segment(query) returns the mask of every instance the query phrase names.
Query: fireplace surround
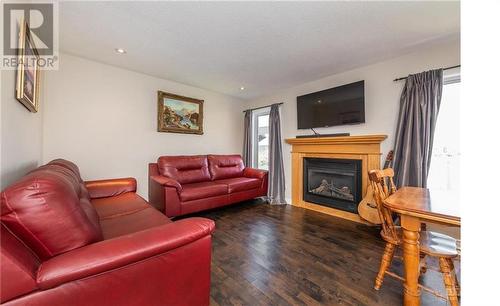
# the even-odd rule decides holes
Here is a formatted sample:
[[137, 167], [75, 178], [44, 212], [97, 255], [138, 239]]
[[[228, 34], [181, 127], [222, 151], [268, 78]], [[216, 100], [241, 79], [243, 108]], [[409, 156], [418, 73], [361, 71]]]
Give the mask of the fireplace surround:
[[309, 202], [346, 211], [353, 213], [357, 213], [357, 208], [358, 204], [361, 200], [361, 160], [347, 159], [317, 158], [304, 158], [303, 169], [303, 199]]
[[[291, 188], [292, 194], [291, 205], [323, 213], [353, 221], [368, 224], [357, 213], [357, 206], [362, 198], [366, 196], [368, 184], [368, 174], [369, 170], [380, 168], [380, 154], [381, 156], [380, 144], [388, 137], [385, 135], [361, 135], [357, 136], [324, 137], [304, 138], [292, 138], [286, 139], [286, 142], [291, 145], [291, 159], [292, 173]], [[308, 158], [346, 160], [357, 160], [361, 165], [360, 169], [361, 189], [359, 198], [354, 199], [355, 204], [346, 209], [340, 209], [332, 205], [321, 205], [315, 201], [304, 197], [304, 190], [306, 189], [304, 185], [304, 164]], [[341, 189], [346, 186], [334, 186]], [[324, 185], [331, 184], [328, 180]]]

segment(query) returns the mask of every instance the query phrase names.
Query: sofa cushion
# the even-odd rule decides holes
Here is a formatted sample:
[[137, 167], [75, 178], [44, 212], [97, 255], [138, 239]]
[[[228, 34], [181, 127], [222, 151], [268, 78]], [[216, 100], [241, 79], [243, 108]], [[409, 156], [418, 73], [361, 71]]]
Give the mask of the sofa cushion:
[[80, 202], [79, 185], [58, 165], [48, 165], [39, 168], [25, 176], [2, 192], [0, 196], [1, 220], [5, 225], [43, 260], [102, 239], [102, 233], [98, 227], [90, 221]]
[[198, 183], [195, 183], [182, 185], [183, 189], [180, 195], [182, 201], [184, 202], [203, 198], [207, 198], [222, 195], [226, 195], [228, 192], [228, 186], [224, 184], [220, 184], [213, 182], [202, 182]]
[[143, 209], [126, 214], [118, 215], [104, 219], [101, 219], [102, 232], [105, 240], [120, 236], [126, 235], [173, 222], [163, 214], [151, 206], [150, 206]]
[[84, 197], [80, 197], [79, 202], [80, 200], [80, 206], [84, 212], [87, 217], [87, 218], [94, 228], [99, 232], [101, 232], [101, 227], [98, 214], [95, 208], [92, 204], [89, 199]]
[[80, 200], [80, 204], [87, 217], [93, 226], [100, 232], [100, 225], [98, 216], [93, 206], [90, 202], [90, 198], [89, 193], [81, 177], [79, 169], [77, 165], [70, 161], [63, 159], [56, 159], [51, 161], [47, 164], [34, 170], [35, 171], [42, 169], [45, 167], [49, 167], [54, 170], [57, 169], [66, 176], [74, 182], [75, 189], [79, 195]]
[[54, 164], [48, 164], [41, 166], [31, 171], [30, 173], [34, 173], [46, 171], [52, 172], [62, 177], [68, 182], [71, 184], [72, 188], [75, 192], [78, 197], [81, 197], [82, 193], [81, 190], [81, 183], [79, 179], [72, 171], [67, 168], [60, 165]]
[[150, 205], [141, 197], [134, 192], [129, 192], [115, 196], [103, 198], [92, 199], [91, 201], [99, 215], [104, 239], [109, 239], [147, 229], [172, 222], [165, 215], [158, 211]]
[[49, 162], [48, 165], [58, 165], [63, 167], [71, 171], [77, 179], [81, 182], [83, 182], [80, 173], [78, 166], [72, 162], [64, 159], [56, 159]]
[[92, 204], [95, 208], [100, 219], [105, 219], [128, 214], [136, 212], [143, 209], [151, 207], [142, 197], [133, 192], [129, 192], [117, 196], [101, 198], [93, 199], [91, 200]]
[[217, 180], [229, 178], [239, 177], [243, 176], [244, 165], [242, 159], [240, 155], [208, 155], [207, 159], [212, 180]]
[[207, 156], [163, 156], [158, 159], [158, 169], [161, 175], [171, 178], [182, 184], [186, 184], [207, 181], [211, 180], [210, 174], [208, 168]]
[[256, 178], [238, 177], [239, 178], [234, 178], [219, 180], [214, 181], [215, 183], [224, 184], [228, 185], [228, 192], [231, 193], [248, 190], [255, 189], [259, 188], [261, 186], [262, 180]]
[[47, 169], [51, 171], [56, 172], [72, 183], [73, 188], [78, 196], [79, 197], [80, 205], [82, 209], [86, 215], [89, 221], [94, 227], [96, 231], [100, 232], [100, 225], [98, 216], [94, 208], [90, 203], [90, 199], [88, 191], [84, 183], [81, 179], [79, 170], [77, 166], [73, 163], [69, 161], [62, 159], [57, 159], [52, 161], [45, 165], [39, 167], [31, 172], [35, 172]]

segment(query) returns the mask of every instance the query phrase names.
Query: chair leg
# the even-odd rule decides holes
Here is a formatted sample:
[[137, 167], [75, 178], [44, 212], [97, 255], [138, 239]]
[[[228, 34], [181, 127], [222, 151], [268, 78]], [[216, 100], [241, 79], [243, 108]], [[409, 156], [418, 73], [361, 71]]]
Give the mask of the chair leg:
[[383, 282], [384, 277], [387, 270], [391, 264], [393, 258], [396, 245], [391, 243], [386, 243], [385, 249], [382, 258], [378, 274], [375, 280], [375, 284], [374, 289], [379, 290]]
[[451, 259], [440, 257], [439, 260], [440, 267], [441, 271], [443, 274], [443, 278], [448, 297], [451, 306], [457, 306], [459, 305], [458, 300], [457, 293], [455, 285], [455, 278], [452, 272], [453, 263], [452, 263]]
[[457, 295], [459, 298], [460, 296], [460, 285], [456, 274], [456, 270], [454, 266], [453, 260], [450, 259], [450, 266], [451, 272], [453, 275], [454, 284], [456, 289]]

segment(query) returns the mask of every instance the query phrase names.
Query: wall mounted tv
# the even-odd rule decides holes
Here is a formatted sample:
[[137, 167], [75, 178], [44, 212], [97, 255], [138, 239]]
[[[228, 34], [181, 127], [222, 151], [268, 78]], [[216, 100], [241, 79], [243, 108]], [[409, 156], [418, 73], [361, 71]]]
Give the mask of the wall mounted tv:
[[306, 129], [351, 124], [365, 123], [364, 94], [364, 80], [353, 83], [308, 94], [297, 97], [297, 111], [298, 129]]

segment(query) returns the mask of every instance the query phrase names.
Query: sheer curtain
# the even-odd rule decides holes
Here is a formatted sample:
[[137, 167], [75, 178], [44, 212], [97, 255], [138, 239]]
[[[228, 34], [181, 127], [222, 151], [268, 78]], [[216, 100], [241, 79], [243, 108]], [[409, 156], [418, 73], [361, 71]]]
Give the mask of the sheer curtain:
[[275, 205], [286, 204], [285, 197], [285, 181], [283, 161], [282, 144], [279, 104], [272, 104], [269, 116], [269, 133], [270, 137], [269, 142], [269, 174], [268, 193], [269, 203]]
[[441, 100], [443, 84], [443, 69], [438, 69], [424, 72], [417, 74], [408, 76], [401, 96], [399, 117], [397, 127], [394, 154], [394, 166], [396, 183], [397, 187], [404, 186], [426, 187], [428, 174], [430, 166], [434, 133]]

